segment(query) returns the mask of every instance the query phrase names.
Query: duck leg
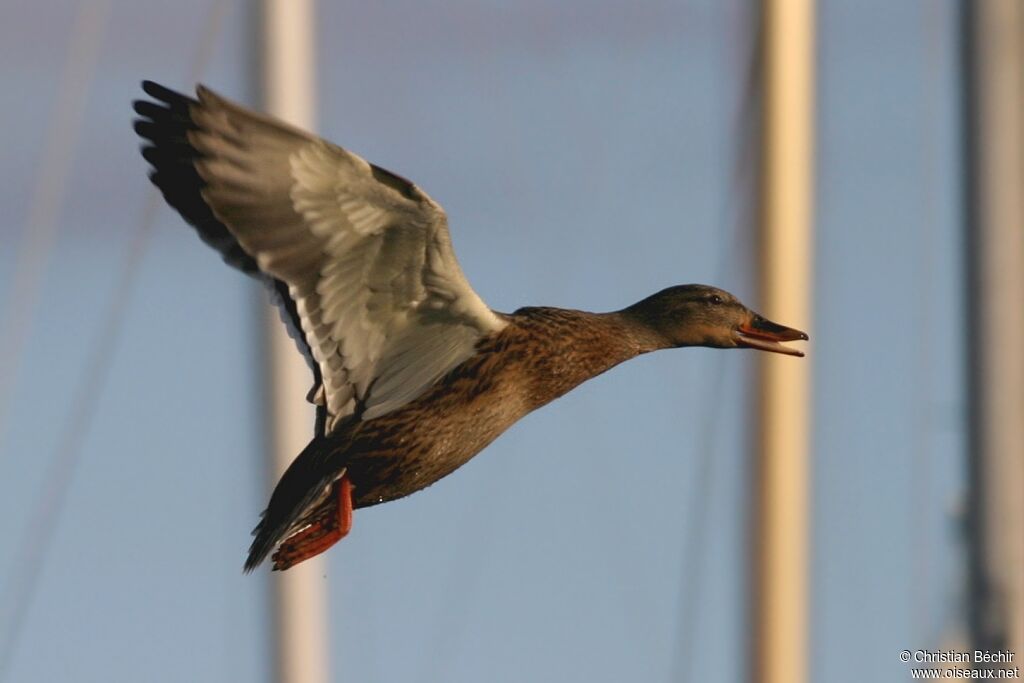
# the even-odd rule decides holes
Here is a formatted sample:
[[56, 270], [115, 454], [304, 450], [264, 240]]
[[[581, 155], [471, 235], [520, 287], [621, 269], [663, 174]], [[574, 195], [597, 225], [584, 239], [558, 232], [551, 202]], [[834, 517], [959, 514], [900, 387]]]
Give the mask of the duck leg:
[[310, 524], [285, 539], [272, 556], [273, 570], [285, 570], [326, 550], [349, 533], [352, 526], [353, 511], [351, 492], [352, 486], [349, 478], [346, 473], [333, 485], [331, 493], [315, 512], [311, 518]]

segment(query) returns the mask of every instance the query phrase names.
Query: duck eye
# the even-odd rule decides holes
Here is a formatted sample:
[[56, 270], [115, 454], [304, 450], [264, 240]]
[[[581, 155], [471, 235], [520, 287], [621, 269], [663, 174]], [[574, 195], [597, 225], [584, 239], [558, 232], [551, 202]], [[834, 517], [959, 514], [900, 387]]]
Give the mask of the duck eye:
[[723, 298], [718, 295], [710, 295], [706, 300], [709, 304], [719, 305], [723, 303]]

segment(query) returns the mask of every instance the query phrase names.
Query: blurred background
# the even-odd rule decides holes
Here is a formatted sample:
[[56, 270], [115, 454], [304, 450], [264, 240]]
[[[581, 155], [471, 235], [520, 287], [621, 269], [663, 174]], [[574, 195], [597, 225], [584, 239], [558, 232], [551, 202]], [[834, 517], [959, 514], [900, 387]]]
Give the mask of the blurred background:
[[[265, 568], [245, 577], [241, 561], [268, 493], [262, 289], [223, 264], [151, 190], [130, 119], [144, 77], [187, 92], [200, 80], [227, 96], [260, 108], [260, 3], [242, 1], [6, 0], [0, 17], [0, 450], [0, 681], [274, 681], [272, 586]], [[900, 651], [1020, 646], [1024, 565], [1019, 547], [1024, 450], [1012, 430], [1021, 417], [1021, 212], [1024, 9], [1010, 2], [819, 0], [813, 24], [813, 256], [807, 314], [778, 321], [810, 331], [807, 359], [781, 358], [782, 367], [808, 370], [806, 573], [795, 587], [806, 599], [805, 680], [837, 682], [908, 680]], [[418, 183], [446, 208], [461, 266], [484, 301], [499, 311], [540, 304], [595, 310], [618, 309], [668, 285], [704, 281], [763, 305], [758, 224], [763, 7], [742, 0], [388, 1], [372, 3], [322, 2], [315, 9], [316, 132]], [[467, 466], [413, 497], [356, 513], [353, 533], [331, 550], [314, 578], [325, 594], [330, 681], [757, 681], [758, 508], [759, 374], [754, 353], [690, 349], [645, 356], [599, 377], [519, 423]], [[989, 25], [984, 7], [1009, 12]]]

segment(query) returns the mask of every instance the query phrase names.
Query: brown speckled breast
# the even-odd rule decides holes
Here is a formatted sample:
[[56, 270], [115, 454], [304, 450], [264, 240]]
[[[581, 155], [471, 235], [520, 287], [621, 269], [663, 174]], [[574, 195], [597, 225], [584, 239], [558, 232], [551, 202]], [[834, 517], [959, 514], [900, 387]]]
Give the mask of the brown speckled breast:
[[580, 383], [638, 354], [642, 349], [616, 314], [597, 314], [554, 308], [524, 308], [507, 317], [509, 324], [502, 331], [479, 342], [476, 353], [410, 404], [374, 420], [349, 422], [328, 437], [333, 445], [330, 461], [339, 470], [345, 466], [354, 486], [353, 501], [357, 508], [401, 498], [426, 487], [460, 467], [523, 416], [569, 391]]

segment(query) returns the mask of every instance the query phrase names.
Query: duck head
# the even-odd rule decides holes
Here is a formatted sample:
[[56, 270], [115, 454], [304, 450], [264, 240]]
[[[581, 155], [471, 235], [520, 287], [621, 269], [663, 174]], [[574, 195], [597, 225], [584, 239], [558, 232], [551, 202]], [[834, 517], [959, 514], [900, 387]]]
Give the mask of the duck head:
[[669, 287], [621, 311], [625, 316], [654, 334], [660, 347], [704, 346], [719, 348], [750, 348], [802, 357], [804, 352], [785, 346], [782, 342], [809, 339], [805, 332], [775, 323], [750, 310], [735, 297], [726, 291], [705, 285], [691, 284]]

